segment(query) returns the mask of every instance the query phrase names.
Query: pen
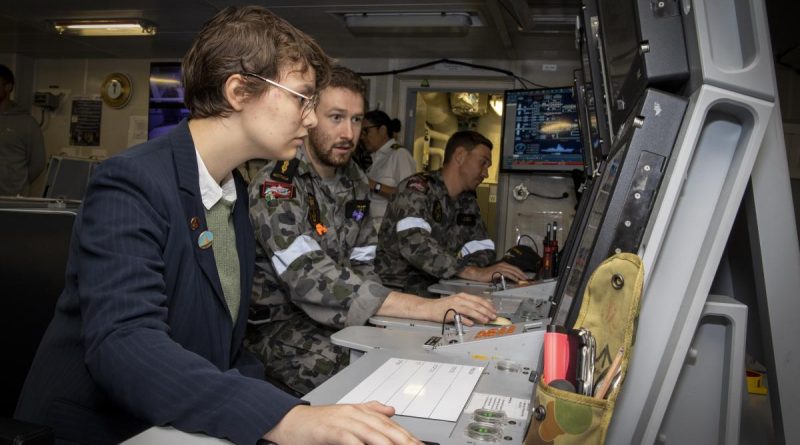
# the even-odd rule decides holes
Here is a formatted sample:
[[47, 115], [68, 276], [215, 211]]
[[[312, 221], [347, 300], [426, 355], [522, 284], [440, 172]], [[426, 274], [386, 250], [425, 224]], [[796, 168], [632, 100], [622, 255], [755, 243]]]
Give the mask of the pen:
[[618, 351], [606, 373], [600, 385], [594, 395], [595, 398], [604, 399], [612, 382], [619, 371], [624, 352], [624, 347], [621, 345]]

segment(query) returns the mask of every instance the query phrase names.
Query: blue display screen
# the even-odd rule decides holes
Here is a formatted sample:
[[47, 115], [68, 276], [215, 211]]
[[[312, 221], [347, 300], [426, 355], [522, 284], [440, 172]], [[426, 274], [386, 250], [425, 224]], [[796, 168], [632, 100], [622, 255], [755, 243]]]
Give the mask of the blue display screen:
[[149, 84], [148, 139], [152, 139], [166, 133], [174, 127], [190, 113], [184, 104], [184, 91], [181, 80], [181, 67], [179, 62], [153, 62], [151, 66]]
[[505, 171], [536, 170], [548, 170], [565, 171], [583, 168], [583, 156], [578, 111], [572, 87], [529, 90], [510, 90], [505, 93], [505, 107], [501, 167]]

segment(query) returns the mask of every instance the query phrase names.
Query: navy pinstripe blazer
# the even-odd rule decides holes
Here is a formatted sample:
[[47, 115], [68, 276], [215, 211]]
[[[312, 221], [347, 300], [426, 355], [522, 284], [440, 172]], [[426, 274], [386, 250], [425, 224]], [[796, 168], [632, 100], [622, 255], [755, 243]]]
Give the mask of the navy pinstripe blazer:
[[[248, 214], [247, 192], [242, 178], [236, 173], [237, 196], [234, 212], [237, 247], [242, 271], [241, 284], [242, 303], [234, 326], [223, 296], [212, 249], [200, 249], [196, 239], [207, 226], [200, 194], [196, 154], [186, 120], [169, 134], [126, 151], [102, 163], [94, 173], [73, 231], [64, 290], [59, 299], [55, 314], [37, 352], [17, 406], [15, 418], [51, 425], [60, 441], [92, 443], [117, 443], [153, 425], [172, 425], [181, 430], [228, 438], [237, 443], [254, 443], [299, 401], [263, 381], [263, 367], [242, 349], [254, 267], [254, 240]], [[191, 218], [199, 217], [200, 227], [192, 229]]]

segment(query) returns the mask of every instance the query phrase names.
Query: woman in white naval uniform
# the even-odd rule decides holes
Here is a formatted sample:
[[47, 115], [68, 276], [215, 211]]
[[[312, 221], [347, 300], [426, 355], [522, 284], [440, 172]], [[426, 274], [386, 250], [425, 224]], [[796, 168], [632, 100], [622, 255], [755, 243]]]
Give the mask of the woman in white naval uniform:
[[416, 164], [410, 152], [399, 145], [393, 137], [395, 133], [400, 131], [401, 123], [398, 119], [391, 119], [384, 111], [374, 110], [366, 113], [362, 122], [361, 137], [365, 147], [372, 157], [372, 164], [366, 172], [370, 187], [370, 212], [377, 231], [380, 226], [389, 201], [394, 194], [396, 187], [402, 180], [416, 172]]

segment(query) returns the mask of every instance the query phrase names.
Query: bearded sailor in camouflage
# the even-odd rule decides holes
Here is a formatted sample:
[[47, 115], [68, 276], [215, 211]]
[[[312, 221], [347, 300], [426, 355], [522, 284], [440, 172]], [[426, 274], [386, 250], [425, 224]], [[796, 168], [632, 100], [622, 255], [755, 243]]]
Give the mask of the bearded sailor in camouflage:
[[418, 173], [401, 182], [394, 200], [390, 203], [380, 229], [376, 269], [385, 285], [420, 295], [427, 295], [427, 287], [441, 279], [457, 277], [476, 281], [489, 282], [497, 272], [517, 281], [526, 279], [524, 273], [516, 267], [504, 262], [493, 263], [496, 256], [495, 247], [481, 218], [475, 192], [478, 186], [488, 175], [488, 168], [491, 164], [491, 141], [474, 131], [462, 131], [454, 134], [446, 144], [444, 164], [441, 170], [431, 173]]
[[[321, 91], [317, 109], [318, 127], [309, 130], [307, 142], [293, 161], [270, 163], [256, 175], [250, 187], [250, 213], [257, 241], [256, 266], [247, 339], [248, 348], [264, 361], [268, 378], [299, 394], [306, 394], [349, 363], [349, 350], [332, 344], [329, 335], [347, 326], [364, 324], [375, 314], [440, 320], [447, 309], [443, 304], [429, 305], [420, 297], [391, 291], [382, 285], [373, 267], [377, 237], [370, 218], [367, 179], [351, 158], [359, 134], [364, 107], [363, 82], [352, 71], [337, 67], [333, 70], [329, 86]], [[482, 321], [492, 319], [494, 308], [473, 301], [469, 296], [462, 295], [448, 303], [473, 319]]]

